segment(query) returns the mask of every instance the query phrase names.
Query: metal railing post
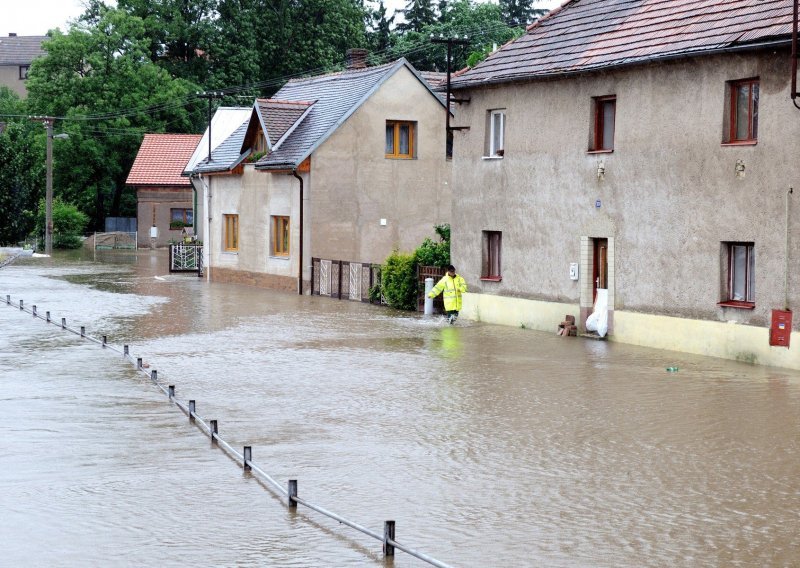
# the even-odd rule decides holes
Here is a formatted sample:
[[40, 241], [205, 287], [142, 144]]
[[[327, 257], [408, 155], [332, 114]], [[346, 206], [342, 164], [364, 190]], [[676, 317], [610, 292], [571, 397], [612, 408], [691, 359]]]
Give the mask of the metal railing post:
[[288, 508], [297, 509], [297, 503], [295, 499], [297, 497], [298, 487], [297, 480], [290, 479], [288, 482], [287, 501]]
[[152, 370], [150, 376], [152, 382], [156, 383], [158, 379], [157, 378], [157, 370]]
[[191, 400], [190, 399], [188, 409], [190, 423], [195, 421], [194, 415], [196, 410], [196, 402], [195, 400]]
[[123, 355], [124, 357], [128, 357], [130, 355], [129, 350], [129, 345], [125, 344], [123, 347]]
[[36, 305], [32, 305], [32, 315], [33, 317], [37, 317], [37, 307]]
[[395, 548], [392, 544], [390, 544], [389, 540], [394, 541], [395, 539], [395, 520], [387, 520], [384, 525], [383, 551], [385, 556], [394, 556]]
[[85, 326], [81, 326], [80, 329], [80, 335], [81, 337], [85, 337]]
[[50, 323], [51, 319], [50, 311], [46, 311], [46, 322]]
[[175, 385], [169, 385], [168, 388], [168, 396], [170, 400], [173, 400], [175, 396]]
[[10, 297], [11, 299], [10, 295], [6, 295], [6, 301], [7, 305], [10, 305], [11, 302]]
[[216, 444], [216, 437], [218, 434], [218, 422], [215, 418], [214, 420], [210, 420], [210, 432], [211, 440], [213, 444]]
[[142, 370], [143, 359], [140, 357], [137, 358], [136, 369], [138, 370]]
[[61, 320], [61, 325], [62, 329], [66, 329], [66, 318], [62, 317]]
[[107, 337], [108, 336], [104, 335], [102, 337], [102, 346], [104, 349], [107, 345]]
[[252, 467], [248, 464], [252, 459], [252, 446], [244, 446], [243, 451], [243, 467], [244, 471], [251, 471]]
[[19, 302], [19, 308], [20, 310], [24, 310], [23, 304], [23, 300], [21, 299]]

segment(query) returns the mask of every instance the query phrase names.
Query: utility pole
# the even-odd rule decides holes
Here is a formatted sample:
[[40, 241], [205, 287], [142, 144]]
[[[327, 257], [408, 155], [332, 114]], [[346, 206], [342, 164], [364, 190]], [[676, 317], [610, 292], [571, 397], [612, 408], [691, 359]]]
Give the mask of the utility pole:
[[458, 45], [465, 46], [470, 44], [469, 40], [465, 35], [462, 39], [454, 38], [445, 38], [441, 35], [437, 38], [431, 35], [431, 42], [437, 44], [447, 44], [447, 71], [446, 94], [446, 158], [452, 158], [452, 147], [453, 131], [468, 129], [468, 127], [450, 127], [450, 106], [451, 102], [469, 102], [466, 100], [455, 100], [451, 98], [451, 67], [452, 45]]
[[52, 255], [53, 227], [54, 229], [52, 212], [53, 192], [53, 182], [52, 165], [53, 161], [52, 148], [52, 141], [54, 138], [65, 139], [69, 137], [66, 133], [55, 135], [53, 133], [54, 117], [33, 116], [28, 118], [35, 121], [42, 122], [46, 130], [46, 199], [45, 254]]
[[208, 100], [207, 120], [208, 128], [208, 162], [212, 161], [211, 153], [212, 149], [211, 134], [211, 121], [212, 103], [213, 99], [224, 97], [224, 93], [220, 92], [199, 92], [195, 94], [199, 98]]

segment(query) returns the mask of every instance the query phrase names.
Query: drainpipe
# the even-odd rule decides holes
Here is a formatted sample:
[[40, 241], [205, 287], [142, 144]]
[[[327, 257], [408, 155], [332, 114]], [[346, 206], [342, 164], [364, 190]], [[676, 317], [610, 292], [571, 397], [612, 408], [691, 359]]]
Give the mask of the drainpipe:
[[203, 261], [206, 279], [210, 282], [211, 271], [210, 260], [212, 252], [211, 245], [211, 232], [210, 227], [212, 219], [211, 198], [212, 198], [210, 186], [203, 178], [202, 173], [198, 177], [204, 188], [204, 208], [207, 218], [203, 228]]
[[298, 294], [303, 296], [303, 247], [304, 209], [304, 183], [302, 177], [297, 172], [296, 168], [292, 170], [292, 175], [299, 181], [300, 195], [299, 222], [299, 265], [298, 288]]
[[797, 102], [797, 78], [798, 56], [798, 0], [794, 0], [793, 5], [793, 18], [792, 31], [791, 54], [792, 61], [791, 82], [791, 96], [793, 104], [800, 110], [800, 106]]
[[789, 312], [789, 294], [788, 289], [789, 267], [789, 238], [790, 234], [789, 227], [789, 206], [790, 204], [789, 197], [793, 192], [793, 188], [790, 187], [786, 194], [785, 212], [786, 216], [786, 232], [785, 236], [786, 240], [785, 245], [785, 263], [784, 286], [784, 310]]

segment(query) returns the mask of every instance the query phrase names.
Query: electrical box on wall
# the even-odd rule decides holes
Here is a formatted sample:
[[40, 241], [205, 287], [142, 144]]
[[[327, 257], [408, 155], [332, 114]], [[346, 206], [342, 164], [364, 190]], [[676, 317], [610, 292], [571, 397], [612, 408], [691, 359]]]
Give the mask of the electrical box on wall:
[[778, 310], [772, 309], [772, 320], [770, 330], [769, 344], [772, 346], [778, 346], [789, 347], [790, 343], [790, 337], [792, 329], [792, 312], [789, 310]]
[[570, 279], [575, 281], [579, 279], [579, 264], [577, 263], [570, 263], [569, 271]]

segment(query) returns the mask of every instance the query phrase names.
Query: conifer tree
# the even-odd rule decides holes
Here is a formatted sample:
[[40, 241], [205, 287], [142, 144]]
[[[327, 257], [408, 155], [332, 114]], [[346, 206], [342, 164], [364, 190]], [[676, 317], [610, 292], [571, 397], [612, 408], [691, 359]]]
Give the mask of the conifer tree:
[[406, 8], [400, 11], [404, 14], [405, 22], [397, 26], [398, 30], [405, 32], [409, 31], [420, 32], [426, 26], [433, 24], [436, 20], [436, 16], [433, 4], [433, 0], [409, 0], [406, 5]]
[[532, 22], [534, 18], [542, 15], [547, 11], [533, 7], [534, 0], [499, 0], [499, 4], [505, 21], [509, 26], [516, 27], [523, 27]]

